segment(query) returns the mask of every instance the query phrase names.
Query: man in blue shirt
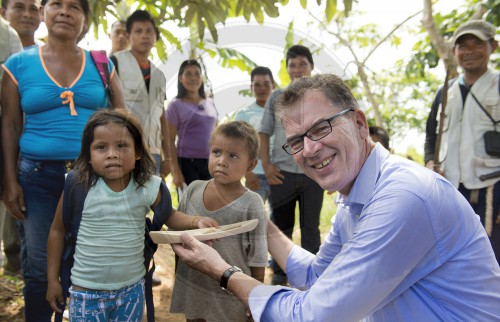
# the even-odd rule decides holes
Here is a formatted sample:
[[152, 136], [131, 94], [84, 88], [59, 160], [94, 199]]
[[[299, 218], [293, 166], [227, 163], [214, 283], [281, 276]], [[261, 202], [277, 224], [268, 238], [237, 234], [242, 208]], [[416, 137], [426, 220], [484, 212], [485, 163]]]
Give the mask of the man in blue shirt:
[[332, 227], [316, 256], [295, 245], [270, 222], [268, 228], [268, 245], [273, 258], [284, 268], [293, 288], [264, 285], [231, 267], [211, 248], [184, 233], [183, 244], [173, 245], [174, 251], [191, 266], [211, 276], [248, 305], [255, 321], [500, 321], [500, 271], [484, 228], [465, 198], [443, 177], [409, 160], [393, 155], [371, 140], [365, 115], [342, 80], [335, 75], [319, 75], [294, 81], [284, 92], [278, 104], [278, 114], [285, 127], [286, 141], [283, 147], [306, 174], [320, 184], [326, 190], [339, 192], [337, 213], [332, 220]]
[[[241, 109], [236, 112], [234, 120], [239, 120], [248, 122], [250, 124], [257, 130], [259, 129], [264, 112], [264, 108], [267, 100], [271, 94], [275, 86], [275, 85], [272, 73], [270, 69], [262, 66], [258, 66], [251, 71], [251, 90], [256, 100], [250, 105]], [[264, 202], [270, 197], [271, 190], [266, 178], [260, 157], [259, 156], [258, 164], [252, 171], [248, 171], [245, 177], [245, 183], [246, 187], [256, 192], [260, 195]]]

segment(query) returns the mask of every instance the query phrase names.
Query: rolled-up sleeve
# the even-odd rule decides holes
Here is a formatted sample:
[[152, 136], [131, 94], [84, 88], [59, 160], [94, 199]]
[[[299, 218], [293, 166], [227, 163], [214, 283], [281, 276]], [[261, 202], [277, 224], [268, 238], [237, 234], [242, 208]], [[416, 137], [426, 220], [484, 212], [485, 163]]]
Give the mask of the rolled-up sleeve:
[[[293, 286], [303, 288], [300, 290], [269, 286], [260, 286], [251, 292], [249, 302], [252, 313], [256, 321], [320, 321], [331, 320], [333, 316], [337, 321], [358, 321], [370, 314], [379, 307], [389, 302], [408, 287], [405, 280], [419, 279], [414, 276], [408, 276], [417, 263], [432, 247], [435, 241], [425, 208], [421, 199], [410, 193], [388, 193], [385, 200], [372, 203], [363, 212], [350, 240], [342, 246], [342, 251], [332, 258], [334, 251], [328, 256], [331, 261], [326, 265], [327, 260], [322, 261], [320, 257], [326, 255], [326, 249], [321, 249], [317, 256], [313, 256], [297, 247], [293, 248], [287, 262], [287, 273]], [[407, 211], [405, 215], [399, 216], [394, 215]], [[331, 231], [327, 239], [336, 234]], [[414, 247], [414, 243], [418, 243], [420, 247]]]

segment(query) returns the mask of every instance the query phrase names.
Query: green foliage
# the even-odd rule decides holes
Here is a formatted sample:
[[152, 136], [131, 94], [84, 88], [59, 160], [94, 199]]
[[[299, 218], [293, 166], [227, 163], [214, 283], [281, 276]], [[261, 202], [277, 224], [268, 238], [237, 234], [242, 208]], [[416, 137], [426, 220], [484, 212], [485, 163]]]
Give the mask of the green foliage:
[[[416, 130], [422, 134], [425, 129], [425, 122], [436, 90], [439, 85], [439, 81], [431, 75], [427, 75], [424, 77], [418, 73], [409, 73], [405, 72], [405, 62], [400, 60], [395, 62], [394, 67], [371, 75], [370, 82], [372, 91], [379, 106], [379, 110], [383, 119], [383, 126], [388, 132], [392, 139], [401, 140], [411, 129]], [[375, 125], [373, 110], [370, 106], [366, 111], [369, 125]], [[356, 80], [350, 80], [351, 84]]]
[[222, 67], [229, 68], [237, 68], [242, 71], [250, 73], [258, 65], [249, 58], [236, 50], [229, 48], [221, 48], [219, 47], [215, 49], [219, 58], [219, 62]]
[[409, 147], [407, 151], [406, 156], [407, 158], [412, 160], [422, 165], [424, 165], [424, 156], [421, 154], [419, 154], [415, 147]]
[[[167, 21], [173, 21], [180, 27], [189, 28], [191, 36], [195, 38], [191, 49], [196, 48], [197, 44], [203, 42], [205, 38], [205, 30], [208, 30], [214, 42], [218, 43], [218, 35], [217, 28], [225, 23], [227, 18], [242, 17], [249, 22], [253, 17], [259, 24], [263, 24], [266, 16], [274, 18], [279, 16], [278, 5], [287, 5], [289, 0], [205, 0], [201, 1], [181, 0], [142, 0], [138, 1], [128, 0], [89, 0], [92, 15], [90, 23], [94, 26], [94, 32], [96, 36], [101, 25], [106, 32], [108, 30], [107, 15], [112, 15], [118, 19], [129, 13], [132, 6], [137, 9], [147, 10], [153, 15], [158, 26]], [[163, 41], [178, 46], [179, 40], [162, 28], [161, 32], [162, 38], [158, 41]], [[326, 9], [329, 15], [336, 10], [336, 0], [326, 0]], [[167, 56], [160, 50], [167, 47], [164, 43], [157, 48], [160, 56]], [[343, 0], [346, 7], [352, 7], [352, 0]], [[305, 8], [307, 1], [301, 1]], [[322, 1], [317, 0], [319, 5]]]
[[[451, 10], [445, 14], [439, 13], [434, 13], [434, 20], [441, 34], [446, 39], [451, 39], [453, 32], [458, 26], [472, 17], [479, 5], [483, 6], [486, 10], [486, 14], [482, 17], [497, 27], [500, 21], [500, 0], [468, 0], [466, 5], [460, 8]], [[440, 58], [435, 49], [431, 44], [426, 31], [422, 28], [419, 33], [420, 39], [416, 43], [413, 49], [413, 56], [408, 64], [407, 69], [413, 73], [419, 73], [425, 76], [429, 70], [437, 67]], [[500, 70], [500, 56], [492, 56], [491, 62], [496, 69]]]

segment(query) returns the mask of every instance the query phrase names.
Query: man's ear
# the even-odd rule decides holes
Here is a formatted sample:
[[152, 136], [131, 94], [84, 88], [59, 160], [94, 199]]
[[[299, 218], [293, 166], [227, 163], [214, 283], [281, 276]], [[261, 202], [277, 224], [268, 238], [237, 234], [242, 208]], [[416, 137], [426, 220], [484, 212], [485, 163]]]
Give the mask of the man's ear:
[[369, 130], [366, 118], [366, 116], [363, 111], [359, 110], [361, 109], [357, 109], [354, 111], [355, 117], [355, 124], [359, 131], [361, 136], [363, 139], [369, 136]]
[[0, 14], [5, 20], [6, 18], [6, 10], [4, 8], [0, 8]]
[[495, 52], [495, 51], [498, 47], [498, 41], [496, 40], [492, 40], [491, 44], [492, 48], [492, 53]]
[[247, 172], [251, 172], [256, 166], [258, 162], [258, 161], [259, 160], [255, 159], [251, 161], [250, 160], [247, 168]]

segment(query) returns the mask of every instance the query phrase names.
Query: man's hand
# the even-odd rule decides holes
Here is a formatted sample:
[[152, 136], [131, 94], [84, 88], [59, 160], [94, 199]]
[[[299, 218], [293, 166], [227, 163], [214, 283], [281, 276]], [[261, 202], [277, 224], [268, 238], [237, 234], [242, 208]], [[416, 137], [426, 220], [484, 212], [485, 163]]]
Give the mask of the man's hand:
[[183, 261], [190, 267], [201, 272], [209, 276], [216, 281], [219, 282], [222, 275], [225, 270], [231, 266], [224, 261], [217, 251], [205, 244], [197, 240], [192, 236], [186, 233], [182, 233], [180, 236], [183, 244], [172, 244], [172, 249], [179, 257]]
[[278, 185], [283, 183], [284, 176], [285, 175], [281, 174], [280, 169], [276, 166], [270, 163], [266, 163], [268, 164], [263, 165], [265, 174], [267, 180], [270, 185]]
[[428, 168], [434, 171], [442, 176], [446, 175], [445, 174], [438, 165], [435, 164], [434, 160], [430, 160], [424, 165]]

